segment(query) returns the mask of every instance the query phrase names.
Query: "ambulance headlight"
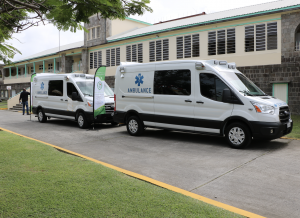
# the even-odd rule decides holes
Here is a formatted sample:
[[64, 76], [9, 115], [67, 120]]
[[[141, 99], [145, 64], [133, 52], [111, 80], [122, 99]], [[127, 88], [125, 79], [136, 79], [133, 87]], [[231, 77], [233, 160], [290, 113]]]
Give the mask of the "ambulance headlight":
[[275, 112], [275, 108], [272, 106], [260, 103], [254, 102], [251, 101], [251, 102], [255, 109], [257, 113], [270, 114], [274, 114]]
[[87, 101], [87, 103], [89, 107], [93, 107], [93, 102], [89, 101]]

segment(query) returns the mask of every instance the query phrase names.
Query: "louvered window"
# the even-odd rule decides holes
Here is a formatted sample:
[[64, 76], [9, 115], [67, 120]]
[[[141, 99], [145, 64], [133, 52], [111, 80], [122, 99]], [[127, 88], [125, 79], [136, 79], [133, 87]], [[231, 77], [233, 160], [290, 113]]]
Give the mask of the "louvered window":
[[265, 24], [258, 24], [260, 25], [256, 25], [256, 51], [261, 51], [265, 50]]
[[199, 39], [200, 41], [199, 34], [195, 34], [193, 35], [192, 36], [192, 57], [199, 57], [200, 55], [200, 46]]
[[136, 45], [132, 45], [132, 62], [137, 62], [137, 46]]
[[179, 59], [183, 58], [183, 37], [177, 37], [176, 42], [177, 40], [177, 59]]
[[254, 26], [246, 26], [245, 29], [245, 52], [250, 52], [254, 51]]
[[120, 64], [120, 48], [116, 48], [116, 66], [119, 66]]
[[274, 23], [268, 23], [267, 26], [267, 49], [270, 50], [277, 49], [277, 22], [272, 22]]
[[138, 62], [141, 63], [143, 62], [143, 44], [141, 43], [142, 44], [138, 44]]
[[162, 59], [162, 42], [163, 41], [159, 40], [157, 41], [156, 42], [156, 61], [161, 61]]
[[116, 49], [111, 49], [111, 66], [115, 66], [116, 64], [116, 57], [115, 54], [116, 56], [115, 50]]
[[228, 54], [233, 53], [235, 53], [235, 30], [234, 28], [232, 29], [228, 29], [227, 32], [227, 52]]
[[191, 37], [189, 34], [188, 36], [184, 36], [184, 57], [186, 58], [190, 58], [191, 56]]
[[92, 39], [96, 38], [95, 37], [95, 30], [97, 29], [93, 28], [92, 29]]
[[223, 54], [225, 54], [226, 50], [225, 52], [226, 43], [225, 45], [226, 41], [225, 36], [225, 30], [221, 30], [217, 31], [217, 40], [218, 38], [217, 45], [217, 51], [218, 55]]
[[169, 60], [169, 39], [164, 39], [163, 42], [163, 60]]
[[155, 60], [155, 41], [151, 41], [153, 42], [149, 42], [149, 58], [150, 62], [154, 62]]
[[106, 50], [106, 66], [109, 67], [110, 67], [110, 49]]
[[131, 62], [131, 46], [126, 46], [126, 60], [127, 62]]
[[99, 68], [102, 64], [102, 51], [98, 51], [98, 66]]
[[97, 68], [97, 52], [94, 52], [94, 68]]
[[91, 51], [90, 56], [90, 69], [93, 69], [93, 53]]
[[215, 31], [213, 32], [208, 32], [208, 55], [216, 55], [216, 33]]

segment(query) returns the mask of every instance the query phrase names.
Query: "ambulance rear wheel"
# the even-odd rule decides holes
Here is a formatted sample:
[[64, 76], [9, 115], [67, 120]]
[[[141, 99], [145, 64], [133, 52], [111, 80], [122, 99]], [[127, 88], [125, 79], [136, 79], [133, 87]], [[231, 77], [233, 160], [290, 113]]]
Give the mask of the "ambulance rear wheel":
[[84, 113], [80, 112], [78, 115], [77, 119], [77, 123], [79, 127], [83, 129], [87, 128], [88, 124], [88, 122]]
[[144, 130], [144, 126], [141, 120], [136, 116], [132, 116], [127, 119], [127, 125], [126, 123], [128, 133], [133, 136], [138, 136], [142, 134]]
[[38, 121], [42, 123], [45, 123], [47, 120], [47, 118], [44, 113], [42, 109], [39, 109], [38, 112]]

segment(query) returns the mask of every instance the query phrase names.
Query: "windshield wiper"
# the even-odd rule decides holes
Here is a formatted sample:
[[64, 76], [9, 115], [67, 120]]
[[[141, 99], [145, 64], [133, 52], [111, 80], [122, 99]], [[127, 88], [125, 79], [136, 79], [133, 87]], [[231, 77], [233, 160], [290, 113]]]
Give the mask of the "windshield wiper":
[[255, 96], [251, 94], [245, 90], [241, 91], [238, 92], [242, 92], [244, 94], [246, 94], [250, 96]]

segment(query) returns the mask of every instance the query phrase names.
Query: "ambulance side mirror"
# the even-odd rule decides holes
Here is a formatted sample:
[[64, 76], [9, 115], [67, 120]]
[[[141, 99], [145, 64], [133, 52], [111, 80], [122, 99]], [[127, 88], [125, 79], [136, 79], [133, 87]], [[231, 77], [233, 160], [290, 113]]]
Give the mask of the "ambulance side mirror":
[[77, 92], [72, 92], [72, 100], [74, 101], [78, 101], [79, 100], [79, 96], [78, 96]]
[[232, 93], [230, 89], [226, 88], [223, 90], [222, 101], [222, 102], [227, 103], [235, 104], [239, 104], [243, 105], [243, 102], [237, 97], [236, 96], [234, 93]]

